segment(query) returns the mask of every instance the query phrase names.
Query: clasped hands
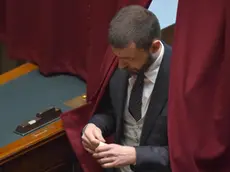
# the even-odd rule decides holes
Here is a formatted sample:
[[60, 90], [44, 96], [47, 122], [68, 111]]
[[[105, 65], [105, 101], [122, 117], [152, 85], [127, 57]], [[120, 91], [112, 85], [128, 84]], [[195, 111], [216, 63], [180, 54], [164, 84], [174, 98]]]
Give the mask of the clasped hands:
[[117, 168], [122, 167], [128, 165], [135, 164], [136, 162], [136, 152], [134, 147], [127, 146], [123, 146], [116, 144], [106, 144], [100, 145], [100, 142], [104, 143], [106, 141], [105, 140], [102, 135], [101, 130], [93, 124], [88, 124], [82, 136], [82, 143], [85, 150], [92, 154], [92, 155], [103, 168]]

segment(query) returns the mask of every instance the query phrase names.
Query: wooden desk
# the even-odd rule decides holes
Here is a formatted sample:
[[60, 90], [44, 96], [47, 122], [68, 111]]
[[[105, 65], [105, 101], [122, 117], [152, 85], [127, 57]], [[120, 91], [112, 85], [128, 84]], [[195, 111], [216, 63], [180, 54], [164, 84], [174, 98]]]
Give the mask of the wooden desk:
[[[81, 171], [81, 170], [65, 134], [63, 130], [61, 119], [38, 130], [15, 141], [5, 146], [0, 148], [0, 172], [66, 172]], [[11, 71], [0, 76], [0, 85], [17, 78], [38, 68], [34, 65], [30, 64], [25, 64]]]

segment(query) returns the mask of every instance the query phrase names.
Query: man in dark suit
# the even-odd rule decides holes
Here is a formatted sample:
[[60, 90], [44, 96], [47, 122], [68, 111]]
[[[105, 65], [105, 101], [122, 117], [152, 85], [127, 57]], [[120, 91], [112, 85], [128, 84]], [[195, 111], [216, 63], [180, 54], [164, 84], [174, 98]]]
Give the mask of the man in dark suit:
[[[117, 57], [119, 62], [118, 67], [111, 78], [104, 96], [101, 101], [100, 106], [95, 114], [83, 130], [82, 139], [83, 146], [106, 170], [126, 172], [136, 171], [137, 172], [170, 172], [169, 163], [167, 129], [167, 107], [169, 79], [169, 67], [171, 52], [171, 47], [160, 41], [161, 34], [159, 22], [156, 16], [151, 12], [141, 6], [131, 5], [121, 9], [111, 21], [109, 31], [109, 39], [113, 52]], [[104, 138], [114, 134], [115, 138], [115, 144], [106, 144]]]

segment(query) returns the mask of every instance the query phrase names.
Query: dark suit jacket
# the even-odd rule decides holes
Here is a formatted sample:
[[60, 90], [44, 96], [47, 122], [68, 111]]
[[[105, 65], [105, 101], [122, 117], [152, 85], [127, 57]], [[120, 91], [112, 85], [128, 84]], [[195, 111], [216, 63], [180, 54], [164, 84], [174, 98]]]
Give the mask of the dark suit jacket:
[[[166, 172], [170, 171], [169, 166], [168, 144], [167, 129], [167, 104], [168, 98], [169, 76], [169, 68], [171, 53], [171, 49], [168, 45], [164, 44], [165, 50], [161, 65], [158, 74], [154, 88], [152, 92], [150, 103], [147, 111], [142, 131], [140, 142], [140, 146], [136, 147], [137, 158], [136, 161], [136, 165], [131, 167], [132, 170], [138, 172]], [[93, 123], [101, 129], [104, 137], [110, 136], [115, 133], [115, 143], [120, 144], [123, 136], [123, 128], [124, 126], [123, 121], [124, 109], [126, 101], [126, 96], [128, 84], [128, 73], [123, 70], [117, 69], [111, 78], [106, 92], [100, 103], [101, 105], [98, 110], [89, 122], [89, 123]]]

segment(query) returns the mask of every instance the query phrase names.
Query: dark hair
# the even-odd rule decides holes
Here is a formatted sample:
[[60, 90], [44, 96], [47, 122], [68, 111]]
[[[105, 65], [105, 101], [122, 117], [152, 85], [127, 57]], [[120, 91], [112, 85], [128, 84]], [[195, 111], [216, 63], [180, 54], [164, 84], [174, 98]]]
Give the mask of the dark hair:
[[141, 6], [137, 5], [131, 5], [123, 8], [116, 14], [110, 23], [108, 38], [109, 38], [109, 43], [115, 48], [123, 48], [127, 47], [130, 42], [134, 42], [135, 43], [137, 48], [149, 49], [154, 39], [160, 39], [161, 35], [161, 31], [159, 22], [156, 16], [150, 11]]

